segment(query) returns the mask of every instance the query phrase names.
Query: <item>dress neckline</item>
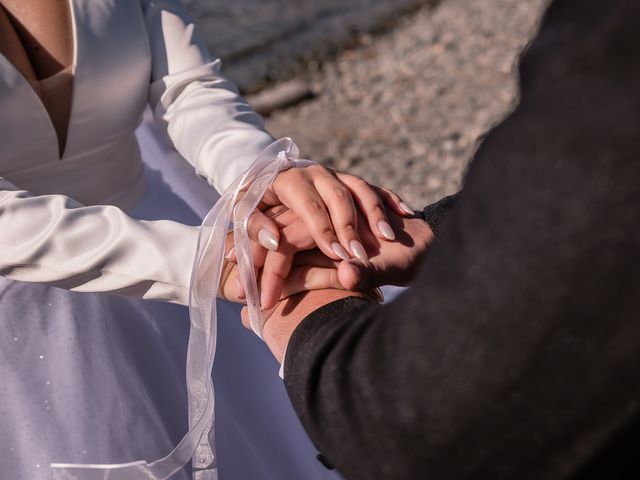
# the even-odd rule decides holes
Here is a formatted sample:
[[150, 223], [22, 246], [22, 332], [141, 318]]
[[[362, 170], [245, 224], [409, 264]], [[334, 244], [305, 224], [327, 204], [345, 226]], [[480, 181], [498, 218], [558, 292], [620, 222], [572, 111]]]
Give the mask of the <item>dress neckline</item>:
[[[71, 22], [72, 46], [73, 50], [72, 57], [72, 63], [54, 75], [38, 81], [39, 84], [62, 74], [71, 71], [73, 78], [69, 101], [69, 113], [63, 142], [58, 137], [58, 133], [50, 114], [38, 92], [34, 89], [34, 85], [22, 73], [7, 57], [0, 53], [0, 59], [4, 61], [8, 68], [12, 70], [19, 81], [28, 87], [27, 89], [41, 109], [42, 113], [46, 118], [50, 132], [55, 140], [55, 146], [56, 156], [60, 161], [64, 159], [68, 151], [69, 138], [69, 134], [73, 122], [75, 105], [75, 74], [77, 69], [78, 59], [78, 45], [76, 15], [74, 0], [66, 0], [69, 10], [69, 14]], [[60, 152], [59, 145], [64, 145], [64, 149]]]
[[64, 75], [67, 74], [73, 73], [74, 68], [74, 64], [71, 64], [59, 71], [53, 74], [48, 77], [38, 80], [35, 82], [41, 85], [46, 84], [50, 82], [55, 80], [56, 78]]

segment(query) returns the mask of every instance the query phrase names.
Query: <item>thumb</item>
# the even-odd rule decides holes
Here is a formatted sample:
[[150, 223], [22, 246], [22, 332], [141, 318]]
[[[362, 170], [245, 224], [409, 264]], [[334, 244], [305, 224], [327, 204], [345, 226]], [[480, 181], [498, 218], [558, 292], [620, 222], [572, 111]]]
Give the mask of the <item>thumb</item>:
[[242, 308], [241, 313], [241, 318], [243, 326], [248, 329], [251, 330], [251, 328], [249, 320], [249, 312], [247, 307], [246, 306]]
[[[241, 318], [243, 326], [247, 329], [253, 331], [250, 322], [249, 314], [249, 310], [247, 306], [244, 306], [241, 311]], [[272, 309], [262, 310], [260, 314], [262, 321], [262, 330], [276, 309], [274, 308]]]
[[272, 220], [259, 210], [255, 210], [249, 218], [248, 227], [248, 233], [250, 238], [258, 243], [266, 249], [274, 251], [278, 249], [280, 240], [280, 235], [278, 227]]
[[348, 290], [359, 291], [364, 291], [376, 286], [375, 281], [375, 267], [369, 262], [365, 262], [353, 259], [355, 260], [342, 261], [338, 267], [338, 279], [344, 288]]

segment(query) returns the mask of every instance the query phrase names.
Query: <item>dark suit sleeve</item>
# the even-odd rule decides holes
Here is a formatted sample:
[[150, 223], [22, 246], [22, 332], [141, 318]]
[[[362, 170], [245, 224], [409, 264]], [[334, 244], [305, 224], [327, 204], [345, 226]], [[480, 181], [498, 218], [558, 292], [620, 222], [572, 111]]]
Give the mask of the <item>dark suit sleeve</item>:
[[460, 193], [447, 196], [432, 204], [424, 208], [421, 213], [425, 221], [429, 226], [435, 235], [439, 234], [441, 226], [444, 220], [452, 210], [456, 203], [456, 199], [459, 197]]
[[306, 318], [293, 334], [286, 355], [285, 382], [293, 404], [316, 445], [347, 479], [493, 479], [622, 478], [625, 473], [639, 479], [640, 445], [640, 232], [640, 1], [559, 0], [550, 5], [538, 36], [521, 60], [521, 102], [509, 118], [488, 135], [467, 172], [464, 189], [429, 252], [415, 285], [389, 305], [377, 306], [355, 297], [330, 304]]

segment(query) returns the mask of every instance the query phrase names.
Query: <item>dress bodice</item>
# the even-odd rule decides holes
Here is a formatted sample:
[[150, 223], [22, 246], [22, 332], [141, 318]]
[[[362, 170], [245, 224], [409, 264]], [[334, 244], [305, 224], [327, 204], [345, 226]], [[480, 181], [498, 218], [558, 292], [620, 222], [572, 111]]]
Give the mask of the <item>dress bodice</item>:
[[65, 146], [61, 158], [57, 134], [44, 103], [21, 73], [5, 57], [0, 56], [0, 125], [0, 176], [33, 194], [65, 194], [87, 205], [109, 203], [126, 207], [132, 205], [144, 190], [143, 169], [134, 132], [140, 122], [149, 94], [151, 61], [143, 14], [139, 2], [123, 2], [115, 0], [70, 0], [73, 25], [75, 75]]
[[189, 274], [197, 240], [197, 229], [171, 220], [139, 221], [128, 215], [146, 191], [146, 178], [135, 133], [148, 102], [157, 123], [165, 129], [174, 147], [210, 184], [223, 191], [274, 140], [264, 129], [264, 122], [238, 94], [234, 86], [221, 73], [220, 61], [211, 57], [179, 0], [69, 0], [73, 27], [75, 73], [66, 146], [60, 159], [57, 135], [44, 104], [23, 75], [5, 57], [0, 55], [0, 256], [0, 275], [21, 281], [40, 282], [80, 291], [119, 293], [137, 297], [187, 303]]
[[59, 156], [63, 156], [66, 142], [70, 112], [70, 98], [73, 86], [73, 75], [74, 65], [69, 65], [68, 67], [45, 79], [37, 81], [37, 86], [41, 100], [49, 115], [56, 132], [59, 146]]

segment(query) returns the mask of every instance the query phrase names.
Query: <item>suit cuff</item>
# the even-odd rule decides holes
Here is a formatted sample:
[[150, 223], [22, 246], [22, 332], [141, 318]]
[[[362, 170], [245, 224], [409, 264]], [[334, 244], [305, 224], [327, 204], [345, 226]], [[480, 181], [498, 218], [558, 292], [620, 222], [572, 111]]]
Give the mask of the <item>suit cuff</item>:
[[295, 329], [288, 343], [283, 360], [282, 369], [284, 373], [283, 377], [288, 390], [296, 390], [297, 386], [305, 383], [296, 381], [301, 380], [308, 375], [308, 367], [313, 361], [315, 356], [313, 352], [319, 352], [329, 345], [347, 323], [356, 318], [365, 311], [378, 305], [370, 300], [362, 297], [348, 297], [330, 303], [316, 310], [307, 316]]
[[442, 220], [444, 220], [449, 212], [455, 205], [460, 194], [460, 192], [443, 198], [441, 200], [424, 208], [421, 213], [423, 218], [436, 235], [439, 231]]

